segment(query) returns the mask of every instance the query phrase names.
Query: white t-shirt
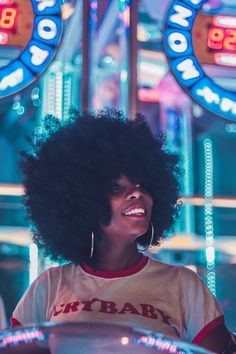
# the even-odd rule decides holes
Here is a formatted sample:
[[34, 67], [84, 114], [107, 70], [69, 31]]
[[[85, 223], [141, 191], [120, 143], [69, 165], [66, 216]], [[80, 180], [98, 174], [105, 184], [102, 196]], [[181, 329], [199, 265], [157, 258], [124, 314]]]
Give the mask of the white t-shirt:
[[118, 324], [147, 329], [192, 342], [199, 343], [209, 331], [225, 321], [218, 303], [200, 278], [193, 272], [185, 267], [173, 266], [142, 256], [140, 262], [133, 267], [122, 271], [109, 272], [95, 271], [86, 265], [82, 266], [76, 266], [72, 263], [47, 270], [31, 285], [18, 304], [13, 314], [12, 323], [25, 325], [33, 323], [40, 323], [46, 321], [60, 321], [64, 322], [71, 321], [87, 321]]

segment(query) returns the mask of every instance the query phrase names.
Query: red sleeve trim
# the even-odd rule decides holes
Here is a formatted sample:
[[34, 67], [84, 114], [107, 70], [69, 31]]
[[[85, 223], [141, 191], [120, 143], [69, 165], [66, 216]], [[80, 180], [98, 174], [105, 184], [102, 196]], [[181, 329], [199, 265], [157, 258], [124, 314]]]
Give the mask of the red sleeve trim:
[[198, 344], [202, 341], [205, 336], [215, 328], [220, 325], [224, 323], [224, 317], [223, 315], [215, 319], [211, 322], [198, 333], [195, 337], [192, 342], [194, 344]]
[[143, 269], [146, 265], [148, 261], [149, 258], [147, 256], [143, 255], [142, 255], [140, 260], [137, 264], [130, 268], [122, 270], [116, 271], [112, 271], [110, 272], [95, 270], [91, 267], [84, 263], [81, 266], [81, 268], [87, 273], [96, 276], [104, 278], [110, 278], [123, 277], [133, 275], [137, 273]]
[[10, 322], [11, 328], [19, 326], [23, 326], [22, 325], [18, 320], [13, 317], [10, 317]]

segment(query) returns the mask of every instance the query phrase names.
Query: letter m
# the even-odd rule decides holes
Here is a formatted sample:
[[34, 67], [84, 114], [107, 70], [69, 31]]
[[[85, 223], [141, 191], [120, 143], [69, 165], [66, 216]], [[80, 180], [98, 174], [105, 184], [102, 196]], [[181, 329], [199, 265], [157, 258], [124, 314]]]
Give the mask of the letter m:
[[187, 28], [189, 25], [189, 21], [186, 19], [193, 15], [193, 11], [183, 6], [175, 4], [173, 8], [176, 12], [169, 17], [169, 20], [173, 23], [185, 28]]
[[193, 60], [188, 58], [178, 64], [176, 67], [178, 71], [182, 72], [182, 79], [184, 80], [188, 80], [196, 78], [200, 76], [200, 72], [197, 69], [193, 61]]

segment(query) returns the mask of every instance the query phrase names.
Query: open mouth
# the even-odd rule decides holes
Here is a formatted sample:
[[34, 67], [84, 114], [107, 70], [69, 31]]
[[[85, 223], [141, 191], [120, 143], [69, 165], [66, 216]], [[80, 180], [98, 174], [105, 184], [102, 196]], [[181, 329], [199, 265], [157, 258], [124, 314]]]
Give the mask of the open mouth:
[[145, 216], [146, 214], [146, 212], [144, 208], [135, 208], [131, 209], [127, 211], [124, 212], [124, 215], [127, 216]]

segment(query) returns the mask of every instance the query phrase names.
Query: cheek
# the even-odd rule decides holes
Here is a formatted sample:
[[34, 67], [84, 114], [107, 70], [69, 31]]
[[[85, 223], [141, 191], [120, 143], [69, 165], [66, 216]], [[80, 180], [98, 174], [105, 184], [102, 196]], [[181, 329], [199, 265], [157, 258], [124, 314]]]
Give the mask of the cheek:
[[148, 198], [148, 202], [150, 210], [152, 211], [153, 207], [153, 199], [151, 196]]

